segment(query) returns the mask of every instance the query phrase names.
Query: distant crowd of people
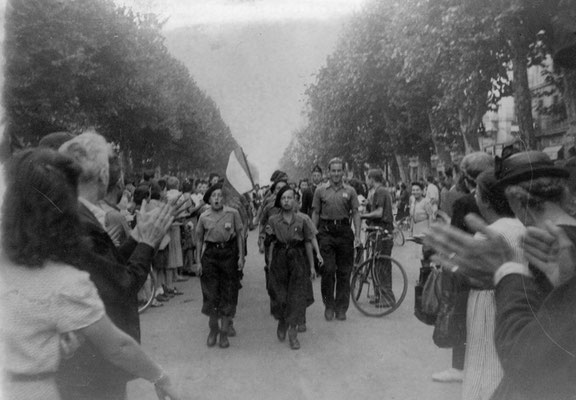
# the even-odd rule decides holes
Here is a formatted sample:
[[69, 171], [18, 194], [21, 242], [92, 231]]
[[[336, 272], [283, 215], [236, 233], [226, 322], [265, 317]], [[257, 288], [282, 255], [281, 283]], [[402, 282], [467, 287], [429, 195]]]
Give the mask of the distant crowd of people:
[[[121, 160], [108, 142], [94, 131], [77, 135], [58, 133], [46, 136], [37, 148], [20, 151], [8, 162], [1, 224], [2, 260], [0, 295], [3, 307], [2, 340], [5, 346], [4, 393], [10, 399], [126, 399], [126, 382], [138, 377], [151, 381], [159, 398], [182, 399], [168, 374], [140, 348], [139, 296], [150, 273], [157, 277], [155, 307], [182, 293], [175, 285], [190, 275], [199, 275], [203, 300], [201, 312], [208, 317], [207, 347], [227, 348], [236, 333], [234, 322], [244, 269], [248, 231], [258, 225], [258, 248], [263, 255], [271, 315], [278, 321], [276, 337], [294, 350], [301, 348], [299, 334], [307, 331], [306, 309], [315, 301], [312, 280], [318, 273], [325, 321], [346, 321], [350, 298], [350, 277], [363, 223], [391, 232], [407, 220], [413, 235], [424, 237], [423, 257], [442, 267], [442, 273], [458, 277], [465, 294], [453, 317], [465, 318], [463, 340], [452, 348], [453, 367], [433, 375], [434, 381], [463, 381], [463, 399], [571, 399], [575, 392], [576, 323], [572, 312], [576, 302], [576, 220], [570, 210], [569, 171], [553, 164], [545, 153], [506, 148], [498, 159], [482, 152], [467, 154], [455, 171], [446, 171], [437, 183], [432, 177], [406, 185], [389, 185], [380, 169], [368, 170], [364, 180], [344, 180], [343, 159], [333, 158], [328, 164], [326, 178], [318, 165], [309, 179], [292, 185], [283, 171], [273, 173], [270, 187], [243, 194], [235, 193], [218, 175], [194, 182], [170, 176], [157, 179], [147, 172], [137, 184], [125, 185]], [[381, 286], [370, 302], [382, 309], [395, 304], [389, 262], [382, 261], [375, 267]], [[377, 250], [390, 256], [394, 242], [384, 239]]]

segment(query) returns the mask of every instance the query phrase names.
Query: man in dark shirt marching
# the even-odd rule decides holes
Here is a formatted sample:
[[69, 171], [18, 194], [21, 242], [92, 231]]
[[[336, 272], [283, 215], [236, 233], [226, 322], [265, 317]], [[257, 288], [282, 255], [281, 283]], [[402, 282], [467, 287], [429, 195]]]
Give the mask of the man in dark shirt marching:
[[[324, 263], [322, 270], [321, 288], [323, 301], [325, 306], [325, 317], [327, 321], [333, 320], [335, 315], [337, 320], [345, 321], [350, 297], [350, 275], [352, 270], [355, 245], [360, 244], [360, 216], [358, 212], [359, 204], [356, 192], [351, 186], [343, 183], [343, 160], [335, 158], [328, 163], [330, 180], [326, 185], [319, 186], [314, 193], [312, 220], [319, 230], [318, 239], [320, 250]], [[354, 222], [355, 233], [351, 230], [350, 217]]]
[[[371, 169], [368, 173], [366, 183], [373, 192], [372, 196], [369, 196], [369, 212], [361, 216], [362, 219], [366, 219], [369, 225], [381, 227], [392, 234], [394, 228], [393, 222], [392, 200], [388, 191], [383, 184], [384, 180], [382, 171], [378, 169]], [[380, 280], [383, 284], [380, 288], [379, 292], [371, 302], [379, 308], [393, 307], [395, 303], [395, 298], [392, 289], [391, 262], [389, 260], [382, 262], [378, 262], [377, 269]], [[390, 256], [392, 251], [393, 244], [393, 240], [380, 240], [376, 245], [376, 250], [382, 254]]]

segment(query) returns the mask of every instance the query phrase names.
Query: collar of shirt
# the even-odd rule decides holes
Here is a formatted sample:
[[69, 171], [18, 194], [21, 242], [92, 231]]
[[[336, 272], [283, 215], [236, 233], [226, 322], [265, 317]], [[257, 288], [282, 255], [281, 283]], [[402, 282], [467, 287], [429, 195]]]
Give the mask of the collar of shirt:
[[342, 181], [337, 187], [332, 181], [329, 181], [327, 185], [327, 188], [331, 188], [336, 192], [342, 189], [345, 189], [345, 185]]
[[81, 203], [85, 205], [87, 209], [91, 212], [98, 221], [102, 227], [103, 228], [107, 227], [106, 226], [106, 211], [105, 211], [96, 205], [89, 202], [89, 201], [82, 197], [78, 197], [78, 199]]
[[89, 210], [95, 217], [103, 228], [105, 228], [105, 223], [106, 213], [103, 209], [96, 205], [95, 205], [84, 198], [83, 197], [79, 197], [79, 201], [89, 209]]
[[286, 225], [290, 225], [294, 223], [296, 220], [296, 213], [293, 214], [291, 219], [289, 220], [291, 221], [286, 221], [282, 213], [279, 213], [280, 217], [280, 221], [284, 224]]

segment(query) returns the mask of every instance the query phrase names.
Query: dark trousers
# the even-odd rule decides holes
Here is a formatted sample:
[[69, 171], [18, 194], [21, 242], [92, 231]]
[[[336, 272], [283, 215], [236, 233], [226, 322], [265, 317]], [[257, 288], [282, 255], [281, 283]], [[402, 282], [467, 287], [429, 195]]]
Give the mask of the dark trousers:
[[228, 247], [222, 248], [207, 246], [201, 259], [202, 267], [201, 284], [203, 296], [203, 302], [202, 313], [209, 316], [226, 317], [234, 317], [236, 309], [240, 284], [240, 273], [238, 270], [238, 250], [235, 243], [231, 243]]
[[460, 370], [464, 370], [465, 356], [466, 344], [461, 344], [463, 345], [459, 345], [452, 348], [452, 368]]
[[305, 323], [305, 316], [306, 308], [314, 302], [310, 297], [309, 289], [310, 285], [310, 270], [306, 256], [304, 245], [305, 244], [301, 243], [296, 246], [281, 246], [281, 244], [277, 244], [274, 249], [273, 258], [271, 262], [269, 274], [271, 298], [273, 302], [272, 314], [278, 320], [283, 320], [287, 322], [289, 326], [296, 326]]
[[321, 254], [324, 261], [321, 277], [321, 288], [322, 296], [325, 307], [335, 310], [337, 312], [346, 312], [349, 306], [350, 294], [350, 277], [352, 269], [354, 257], [354, 235], [349, 225], [324, 225], [321, 223], [318, 236], [318, 240]]
[[[380, 299], [395, 302], [394, 295], [392, 289], [392, 277], [391, 260], [379, 260], [376, 264], [375, 273], [377, 278], [381, 285], [379, 295]], [[392, 252], [393, 244], [393, 240], [388, 240], [384, 241], [381, 241], [376, 244], [376, 251], [380, 251], [380, 254], [390, 256]]]

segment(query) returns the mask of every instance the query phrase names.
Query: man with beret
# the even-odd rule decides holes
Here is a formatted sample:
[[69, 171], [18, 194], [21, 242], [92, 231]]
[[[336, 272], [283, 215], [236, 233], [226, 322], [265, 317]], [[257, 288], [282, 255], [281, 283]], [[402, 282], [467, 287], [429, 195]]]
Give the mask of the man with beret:
[[[328, 164], [330, 179], [328, 183], [317, 188], [314, 195], [312, 219], [318, 230], [318, 239], [320, 250], [324, 263], [322, 270], [321, 288], [323, 301], [325, 306], [325, 320], [330, 321], [335, 319], [345, 321], [350, 297], [350, 279], [353, 263], [355, 244], [360, 245], [360, 225], [359, 204], [356, 192], [351, 186], [343, 183], [343, 161], [339, 158], [333, 158]], [[350, 218], [354, 224], [355, 232], [351, 228]]]

